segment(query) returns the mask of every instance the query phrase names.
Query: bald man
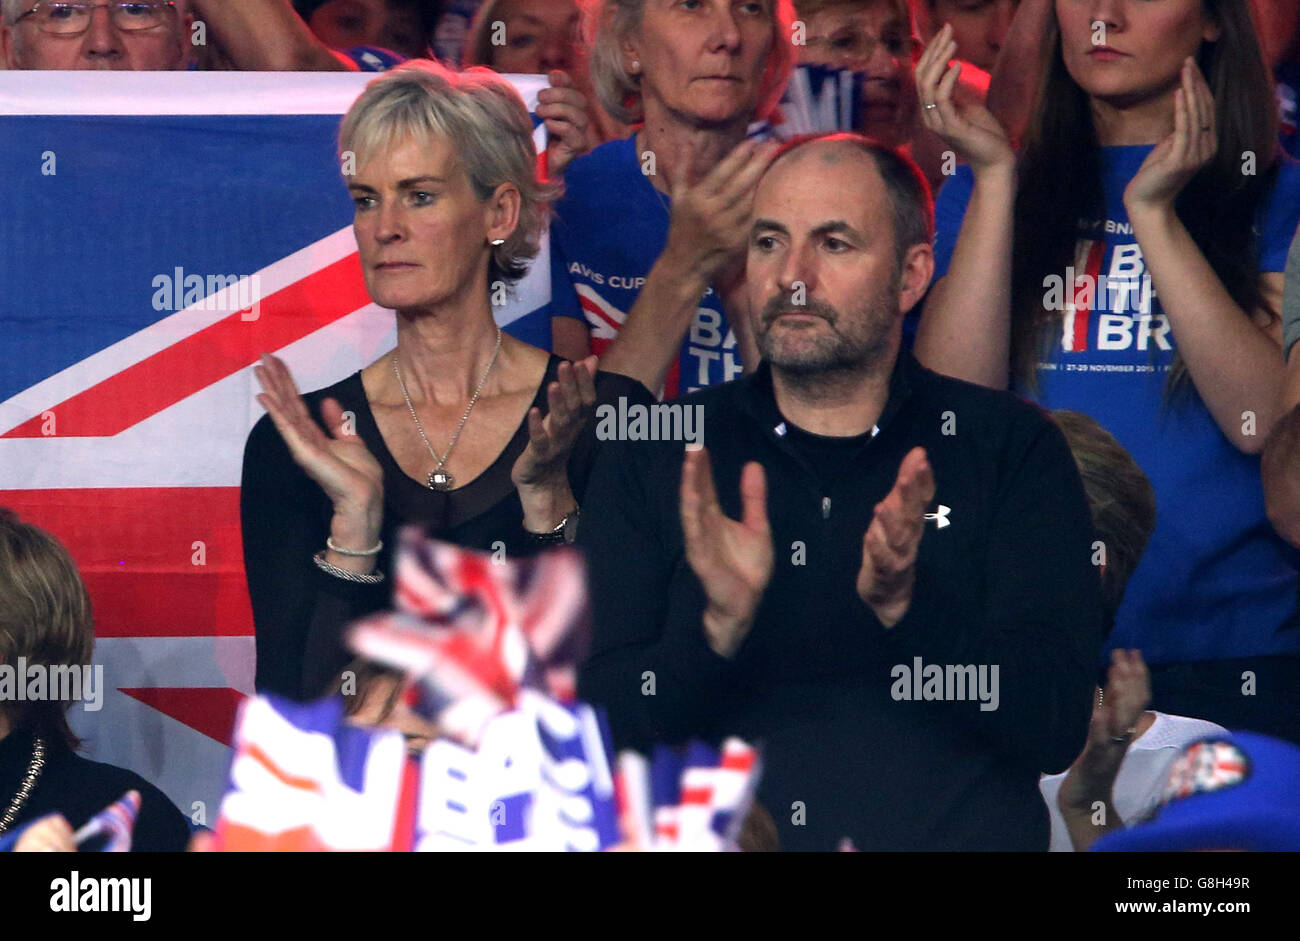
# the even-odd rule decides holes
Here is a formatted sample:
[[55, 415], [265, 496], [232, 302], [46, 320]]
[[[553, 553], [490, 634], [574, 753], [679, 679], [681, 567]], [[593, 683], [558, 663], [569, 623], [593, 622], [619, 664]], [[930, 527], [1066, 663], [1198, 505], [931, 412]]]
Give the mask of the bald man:
[[[853, 134], [795, 141], [776, 154], [757, 188], [749, 233], [745, 292], [763, 362], [752, 374], [663, 405], [646, 428], [612, 421], [587, 499], [579, 541], [588, 548], [597, 634], [579, 686], [583, 697], [607, 707], [617, 746], [634, 747], [735, 734], [763, 744], [765, 769], [760, 799], [777, 822], [783, 848], [833, 850], [846, 838], [863, 850], [1046, 850], [1050, 824], [1036, 790], [1039, 773], [1065, 769], [1084, 743], [1103, 625], [1090, 517], [1076, 467], [1061, 433], [1039, 412], [1010, 395], [937, 376], [900, 351], [902, 316], [922, 295], [933, 271], [930, 204], [916, 165], [895, 151]], [[671, 440], [675, 408], [692, 421], [691, 444]]]

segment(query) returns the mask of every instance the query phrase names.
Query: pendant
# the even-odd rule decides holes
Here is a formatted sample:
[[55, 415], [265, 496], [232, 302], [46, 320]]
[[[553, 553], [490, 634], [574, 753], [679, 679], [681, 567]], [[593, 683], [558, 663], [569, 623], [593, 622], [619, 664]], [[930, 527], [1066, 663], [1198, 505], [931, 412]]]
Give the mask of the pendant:
[[454, 478], [450, 473], [440, 470], [435, 470], [428, 475], [428, 485], [432, 490], [445, 492], [451, 490], [454, 484]]

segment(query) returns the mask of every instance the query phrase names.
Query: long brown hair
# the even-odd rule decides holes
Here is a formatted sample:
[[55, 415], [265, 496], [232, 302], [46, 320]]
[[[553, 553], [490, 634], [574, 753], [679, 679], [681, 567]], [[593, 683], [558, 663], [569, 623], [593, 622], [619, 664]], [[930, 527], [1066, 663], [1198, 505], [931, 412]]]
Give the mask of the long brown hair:
[[[73, 560], [58, 540], [40, 528], [21, 521], [13, 511], [0, 506], [0, 662], [15, 668], [20, 657], [30, 664], [50, 667], [62, 665], [77, 666], [90, 664], [94, 645], [93, 619], [90, 599]], [[76, 749], [81, 744], [67, 723], [66, 712], [72, 703], [51, 699], [34, 701], [0, 702], [0, 707], [13, 730], [23, 729]]]
[[[1248, 4], [1237, 0], [1202, 0], [1203, 10], [1221, 28], [1218, 41], [1202, 43], [1196, 59], [1214, 97], [1218, 138], [1217, 154], [1184, 188], [1175, 201], [1177, 214], [1229, 294], [1248, 315], [1261, 308], [1277, 317], [1260, 292], [1254, 216], [1276, 180], [1280, 154], [1272, 80], [1265, 65]], [[1061, 319], [1043, 306], [1045, 278], [1064, 274], [1075, 258], [1079, 221], [1103, 218], [1105, 207], [1101, 148], [1091, 114], [1089, 96], [1070, 76], [1063, 58], [1059, 26], [1053, 8], [1044, 49], [1045, 67], [1024, 141], [1020, 163], [1013, 254], [1011, 364], [1014, 377], [1031, 389], [1036, 388], [1036, 364], [1046, 351]], [[1166, 386], [1166, 399], [1186, 393], [1191, 384], [1181, 355], [1176, 353]], [[1257, 162], [1254, 175], [1242, 171], [1248, 152]]]

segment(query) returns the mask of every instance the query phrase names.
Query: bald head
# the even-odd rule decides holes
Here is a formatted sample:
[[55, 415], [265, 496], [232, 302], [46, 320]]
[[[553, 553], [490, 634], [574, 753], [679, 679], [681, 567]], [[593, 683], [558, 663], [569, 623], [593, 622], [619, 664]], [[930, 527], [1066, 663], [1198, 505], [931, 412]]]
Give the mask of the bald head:
[[785, 373], [820, 374], [838, 370], [865, 371], [892, 360], [898, 344], [902, 312], [912, 307], [923, 293], [933, 269], [927, 185], [911, 163], [886, 147], [854, 135], [835, 136], [797, 141], [780, 150], [767, 169], [755, 193], [745, 282], [750, 308], [756, 315], [754, 330], [764, 357]]
[[[791, 187], [801, 190], [818, 189], [845, 214], [864, 209], [873, 217], [875, 228], [885, 223], [884, 212], [895, 247], [895, 256], [900, 267], [911, 246], [933, 241], [933, 211], [929, 186], [917, 165], [897, 151], [857, 134], [840, 133], [815, 137], [795, 138], [777, 152], [760, 184], [760, 194], [764, 186]], [[883, 192], [883, 208], [878, 197]]]

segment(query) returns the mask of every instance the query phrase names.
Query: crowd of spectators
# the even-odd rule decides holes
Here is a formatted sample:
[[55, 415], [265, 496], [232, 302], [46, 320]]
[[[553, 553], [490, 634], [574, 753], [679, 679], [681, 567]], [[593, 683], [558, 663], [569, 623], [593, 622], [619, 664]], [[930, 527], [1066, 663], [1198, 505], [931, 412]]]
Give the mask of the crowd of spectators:
[[[304, 397], [275, 356], [257, 368], [267, 417], [252, 432], [244, 458], [243, 534], [257, 636], [259, 689], [299, 698], [321, 694], [349, 661], [340, 639], [346, 623], [385, 605], [397, 528], [410, 523], [457, 544], [524, 555], [576, 538], [587, 550], [598, 626], [581, 692], [606, 708], [621, 746], [741, 733], [769, 747], [763, 802], [774, 810], [812, 793], [826, 815], [793, 829], [774, 813], [783, 846], [831, 849], [845, 835], [861, 848], [1081, 849], [1158, 809], [1168, 768], [1197, 737], [1246, 730], [1300, 743], [1300, 363], [1300, 162], [1300, 14], [1294, 0], [576, 0], [0, 0], [0, 58], [7, 69], [383, 70], [343, 121], [342, 148], [358, 153], [355, 231], [370, 297], [397, 314], [398, 346], [360, 372]], [[797, 68], [852, 71], [862, 87], [859, 110], [839, 134], [778, 144], [782, 97]], [[920, 661], [1001, 665], [1001, 711], [988, 714], [899, 701], [887, 664]], [[683, 454], [679, 443], [596, 440], [594, 409], [662, 399], [704, 410], [709, 451]], [[543, 313], [503, 331], [494, 323], [488, 285], [520, 277], [549, 237], [550, 301]], [[0, 756], [21, 772], [33, 735], [75, 746], [61, 730], [0, 711]], [[520, 98], [492, 72], [548, 75], [536, 109], [551, 142], [539, 156]], [[91, 640], [84, 611], [59, 657], [85, 660]], [[2, 516], [6, 526], [66, 569], [54, 548]], [[400, 679], [385, 673], [381, 709], [390, 712]], [[28, 648], [0, 632], [0, 658]], [[659, 677], [655, 698], [638, 691], [645, 670]]]

